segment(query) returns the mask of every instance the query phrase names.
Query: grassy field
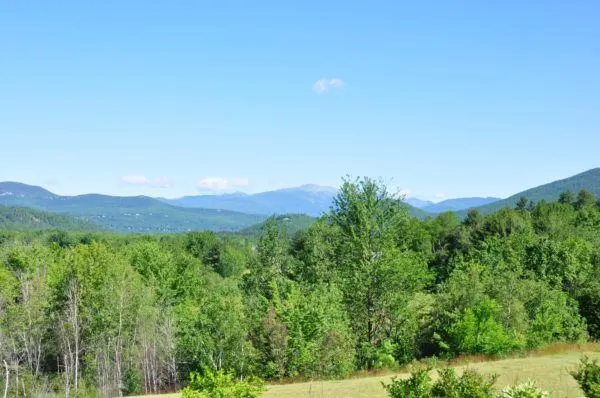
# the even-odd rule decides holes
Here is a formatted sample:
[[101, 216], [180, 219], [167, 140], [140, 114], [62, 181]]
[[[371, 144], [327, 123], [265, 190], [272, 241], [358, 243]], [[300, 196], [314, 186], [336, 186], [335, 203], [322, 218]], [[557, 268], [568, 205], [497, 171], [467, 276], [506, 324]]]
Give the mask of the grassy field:
[[[554, 354], [494, 361], [469, 363], [457, 367], [459, 372], [467, 367], [485, 374], [495, 373], [499, 376], [496, 386], [500, 388], [509, 384], [516, 384], [532, 379], [536, 380], [540, 386], [551, 392], [552, 398], [577, 397], [583, 396], [576, 383], [568, 372], [575, 368], [580, 357], [585, 354], [592, 358], [600, 359], [600, 353], [597, 345], [588, 345], [581, 351], [559, 352]], [[357, 378], [337, 381], [320, 381], [275, 385], [267, 385], [267, 391], [263, 394], [263, 398], [319, 398], [323, 397], [332, 398], [347, 398], [388, 397], [381, 385], [381, 381], [388, 382], [394, 374], [389, 375]], [[177, 398], [178, 394], [161, 395], [161, 398]], [[398, 374], [403, 378], [407, 374]]]
[[[459, 371], [467, 367], [486, 374], [494, 373], [499, 375], [496, 385], [500, 388], [508, 384], [516, 384], [532, 379], [536, 380], [540, 386], [551, 392], [551, 396], [556, 398], [571, 397], [581, 397], [582, 394], [573, 378], [569, 375], [569, 370], [575, 368], [582, 352], [569, 352], [552, 355], [475, 363], [456, 367]], [[268, 398], [326, 397], [335, 398], [354, 398], [383, 397], [387, 396], [381, 385], [381, 381], [389, 382], [391, 375], [335, 381], [313, 382], [282, 385], [270, 385], [263, 397]], [[600, 352], [586, 352], [588, 356], [600, 359]]]

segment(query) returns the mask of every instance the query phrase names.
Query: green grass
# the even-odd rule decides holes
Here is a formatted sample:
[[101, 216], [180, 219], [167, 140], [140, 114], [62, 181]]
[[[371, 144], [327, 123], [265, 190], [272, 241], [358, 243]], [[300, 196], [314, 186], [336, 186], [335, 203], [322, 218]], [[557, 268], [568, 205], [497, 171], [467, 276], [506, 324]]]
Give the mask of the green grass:
[[[499, 389], [509, 384], [517, 384], [532, 379], [536, 380], [541, 387], [551, 392], [551, 396], [556, 398], [569, 397], [581, 397], [582, 394], [573, 378], [569, 374], [569, 370], [575, 368], [582, 353], [578, 351], [538, 357], [521, 358], [469, 364], [457, 367], [459, 371], [467, 367], [485, 374], [499, 374], [496, 385]], [[322, 381], [281, 385], [270, 385], [263, 398], [330, 397], [364, 398], [371, 397], [388, 397], [381, 385], [382, 381], [388, 383], [393, 375], [387, 375], [336, 381]], [[588, 353], [589, 357], [600, 358], [600, 353]], [[399, 374], [401, 378], [408, 374]]]
[[[587, 345], [569, 352], [563, 352], [559, 349], [548, 355], [534, 354], [530, 357], [481, 362], [475, 358], [465, 359], [463, 364], [455, 367], [460, 371], [468, 367], [485, 374], [495, 374], [499, 376], [495, 386], [499, 389], [510, 384], [518, 384], [531, 379], [535, 380], [539, 386], [551, 392], [551, 398], [574, 398], [583, 396], [574, 379], [569, 375], [569, 371], [574, 369], [583, 354], [600, 359], [600, 353], [597, 345]], [[285, 384], [272, 384], [267, 386], [267, 391], [263, 394], [262, 398], [365, 398], [369, 397], [378, 398], [383, 398], [387, 396], [380, 382], [389, 382], [392, 376], [408, 377], [408, 373], [399, 373], [357, 378], [335, 381], [319, 381]], [[165, 394], [159, 398], [177, 398], [180, 394]]]

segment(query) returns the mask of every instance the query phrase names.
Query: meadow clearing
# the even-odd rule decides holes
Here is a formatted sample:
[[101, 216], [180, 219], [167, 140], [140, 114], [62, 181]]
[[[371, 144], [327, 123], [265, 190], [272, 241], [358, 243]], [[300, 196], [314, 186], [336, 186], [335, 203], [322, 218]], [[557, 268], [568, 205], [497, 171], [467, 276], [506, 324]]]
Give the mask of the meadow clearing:
[[[531, 379], [536, 380], [539, 386], [550, 392], [552, 398], [574, 398], [583, 396], [576, 383], [568, 372], [575, 368], [582, 355], [586, 355], [592, 358], [600, 359], [599, 345], [590, 344], [571, 351], [551, 353], [542, 355], [534, 354], [528, 357], [507, 359], [492, 361], [466, 363], [455, 367], [459, 372], [467, 367], [485, 374], [495, 374], [499, 376], [496, 385], [501, 389], [504, 385], [521, 383]], [[407, 373], [391, 374], [377, 376], [361, 377], [342, 380], [304, 382], [285, 384], [268, 384], [262, 398], [365, 398], [369, 397], [378, 398], [383, 398], [387, 396], [380, 382], [388, 383], [393, 376], [408, 377]], [[177, 398], [180, 394], [165, 394], [160, 398]]]

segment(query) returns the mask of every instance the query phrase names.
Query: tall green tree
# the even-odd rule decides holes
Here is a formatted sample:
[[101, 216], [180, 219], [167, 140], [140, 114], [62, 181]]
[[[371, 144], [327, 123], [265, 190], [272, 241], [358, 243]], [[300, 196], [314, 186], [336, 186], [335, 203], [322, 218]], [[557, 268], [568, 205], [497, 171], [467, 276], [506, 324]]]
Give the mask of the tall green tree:
[[[400, 199], [390, 194], [382, 183], [368, 178], [344, 181], [336, 198], [329, 217], [330, 221], [340, 229], [339, 239], [336, 243], [336, 266], [346, 305], [354, 331], [358, 337], [359, 343], [375, 346], [390, 336], [389, 322], [396, 324], [402, 321], [396, 317], [399, 307], [407, 303], [413, 294], [422, 289], [428, 278], [427, 264], [423, 260], [399, 249], [397, 245], [397, 234], [408, 221], [408, 214]], [[363, 363], [363, 366], [372, 366], [372, 363]]]

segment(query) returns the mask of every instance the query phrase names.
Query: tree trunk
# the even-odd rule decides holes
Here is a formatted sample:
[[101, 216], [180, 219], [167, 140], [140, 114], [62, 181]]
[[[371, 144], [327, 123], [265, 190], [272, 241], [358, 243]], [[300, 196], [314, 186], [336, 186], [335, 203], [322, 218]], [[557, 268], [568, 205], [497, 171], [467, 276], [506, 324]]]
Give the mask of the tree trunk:
[[9, 386], [10, 374], [9, 367], [6, 361], [4, 359], [5, 373], [5, 386], [3, 398], [7, 398], [8, 394]]

